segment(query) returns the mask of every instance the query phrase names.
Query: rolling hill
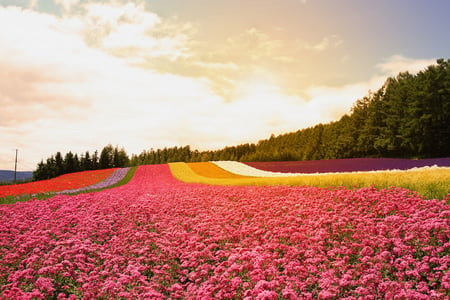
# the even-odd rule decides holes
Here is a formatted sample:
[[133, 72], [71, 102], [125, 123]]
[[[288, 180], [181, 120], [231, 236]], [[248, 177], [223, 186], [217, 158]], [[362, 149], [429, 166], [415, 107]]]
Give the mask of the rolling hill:
[[[14, 179], [14, 171], [6, 170], [0, 170], [0, 182], [12, 182]], [[32, 171], [18, 171], [16, 175], [16, 179], [19, 181], [30, 179], [32, 178]]]

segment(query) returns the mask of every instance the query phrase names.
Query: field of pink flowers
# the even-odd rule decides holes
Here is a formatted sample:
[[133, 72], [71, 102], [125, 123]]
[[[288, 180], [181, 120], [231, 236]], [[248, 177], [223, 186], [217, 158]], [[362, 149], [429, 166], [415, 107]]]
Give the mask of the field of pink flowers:
[[72, 196], [59, 195], [43, 201], [32, 200], [27, 202], [0, 206], [0, 297], [12, 299], [139, 298], [206, 299], [210, 298], [287, 299], [337, 298], [356, 299], [390, 298], [407, 299], [444, 299], [450, 297], [450, 209], [445, 200], [425, 200], [404, 189], [377, 190], [373, 188], [353, 190], [279, 186], [264, 187], [248, 186], [214, 186], [182, 183], [174, 179], [167, 165], [140, 166], [128, 184], [109, 190]]

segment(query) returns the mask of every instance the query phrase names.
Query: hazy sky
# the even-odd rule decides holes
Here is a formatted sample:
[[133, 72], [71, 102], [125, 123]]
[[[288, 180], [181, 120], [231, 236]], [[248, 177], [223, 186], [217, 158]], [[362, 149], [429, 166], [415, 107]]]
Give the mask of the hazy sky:
[[335, 120], [348, 112], [356, 100], [381, 87], [386, 78], [404, 71], [416, 72], [435, 62], [437, 58], [448, 58], [450, 51], [450, 0], [225, 0], [156, 0], [138, 1], [104, 0], [0, 0], [0, 169], [13, 169], [15, 149], [19, 149], [18, 170], [33, 170], [39, 161], [59, 151], [81, 153], [101, 149], [109, 143], [125, 148], [129, 154], [138, 154], [145, 149], [190, 145], [192, 149], [207, 150], [268, 138], [272, 133], [276, 135]]

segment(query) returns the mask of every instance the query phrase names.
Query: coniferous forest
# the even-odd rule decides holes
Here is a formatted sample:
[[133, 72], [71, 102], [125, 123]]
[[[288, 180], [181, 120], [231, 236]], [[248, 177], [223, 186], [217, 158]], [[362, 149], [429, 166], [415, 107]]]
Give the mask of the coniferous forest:
[[113, 148], [110, 144], [104, 148], [99, 157], [97, 151], [91, 156], [88, 152], [79, 156], [70, 152], [63, 157], [59, 152], [45, 161], [39, 162], [37, 170], [32, 173], [35, 180], [51, 178], [66, 173], [78, 171], [149, 164], [159, 164], [180, 161], [189, 162], [219, 160], [258, 161], [287, 161], [371, 157], [420, 158], [450, 157], [450, 60], [438, 59], [437, 63], [416, 74], [404, 72], [387, 79], [384, 84], [378, 91], [369, 93], [353, 105], [350, 113], [343, 116], [337, 121], [326, 124], [320, 124], [295, 132], [272, 136], [255, 144], [246, 144], [226, 147], [220, 150], [206, 151], [191, 150], [189, 146], [146, 150], [138, 155], [134, 154], [129, 158], [124, 149]]

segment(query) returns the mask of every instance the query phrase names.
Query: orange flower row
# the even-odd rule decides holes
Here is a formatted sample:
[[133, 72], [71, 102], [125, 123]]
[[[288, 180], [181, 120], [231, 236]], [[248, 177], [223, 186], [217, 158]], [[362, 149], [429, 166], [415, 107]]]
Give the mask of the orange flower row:
[[196, 173], [201, 176], [212, 178], [245, 178], [249, 176], [244, 176], [232, 173], [221, 168], [214, 164], [210, 162], [198, 162], [194, 163], [187, 163], [190, 169]]

